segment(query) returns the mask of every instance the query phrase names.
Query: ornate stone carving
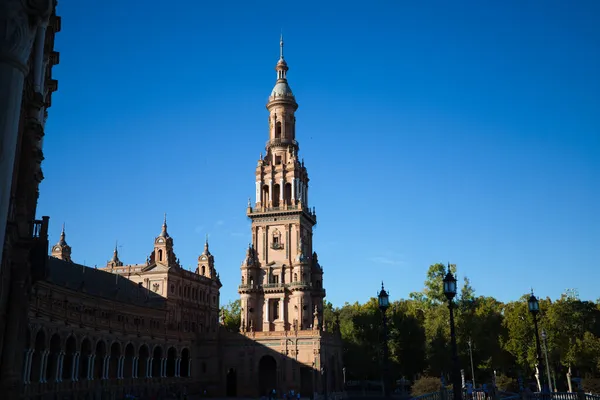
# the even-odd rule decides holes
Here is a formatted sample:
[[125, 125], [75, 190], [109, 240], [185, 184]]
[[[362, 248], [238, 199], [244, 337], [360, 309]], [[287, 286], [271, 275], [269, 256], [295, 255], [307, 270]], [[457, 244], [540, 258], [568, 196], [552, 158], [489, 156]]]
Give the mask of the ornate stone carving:
[[54, 0], [3, 0], [0, 4], [0, 62], [10, 63], [25, 73], [27, 69], [28, 60], [31, 52], [31, 48], [35, 37], [38, 26], [47, 21], [52, 12], [54, 5]]

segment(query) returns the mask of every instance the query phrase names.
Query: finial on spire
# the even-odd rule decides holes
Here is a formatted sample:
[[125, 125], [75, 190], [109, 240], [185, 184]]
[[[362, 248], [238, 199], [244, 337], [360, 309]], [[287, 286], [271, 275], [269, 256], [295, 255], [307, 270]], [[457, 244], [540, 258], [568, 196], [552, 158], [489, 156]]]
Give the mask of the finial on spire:
[[283, 60], [284, 58], [284, 54], [283, 50], [284, 44], [283, 35], [281, 32], [280, 39], [280, 60]]
[[166, 226], [167, 222], [167, 215], [165, 211], [164, 216], [164, 220], [163, 225]]
[[65, 232], [65, 224], [63, 221], [62, 228], [61, 234], [63, 234], [64, 236]]

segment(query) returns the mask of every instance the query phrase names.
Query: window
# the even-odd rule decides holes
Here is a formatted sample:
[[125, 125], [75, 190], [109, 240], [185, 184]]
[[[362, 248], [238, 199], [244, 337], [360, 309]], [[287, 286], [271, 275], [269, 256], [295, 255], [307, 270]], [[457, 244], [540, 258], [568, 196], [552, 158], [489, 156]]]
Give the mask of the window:
[[163, 253], [162, 249], [158, 251], [158, 255], [159, 261], [162, 261], [163, 259]]

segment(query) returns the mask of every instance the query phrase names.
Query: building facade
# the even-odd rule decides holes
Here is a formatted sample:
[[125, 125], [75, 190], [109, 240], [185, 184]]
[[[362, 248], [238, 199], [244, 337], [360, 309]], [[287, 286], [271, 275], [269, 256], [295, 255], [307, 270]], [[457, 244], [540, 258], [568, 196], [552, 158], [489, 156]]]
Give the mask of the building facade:
[[307, 170], [298, 154], [299, 148], [295, 129], [297, 104], [287, 79], [288, 65], [284, 58], [282, 37], [280, 45], [280, 57], [276, 67], [277, 79], [266, 106], [269, 113], [269, 139], [266, 144], [266, 154], [259, 159], [255, 174], [256, 192], [254, 206], [249, 202], [246, 212], [252, 222], [251, 226], [252, 238], [241, 266], [241, 282], [238, 290], [241, 302], [241, 319], [240, 334], [225, 334], [222, 340], [226, 394], [248, 396], [264, 395], [269, 391], [286, 392], [292, 390], [299, 392], [305, 397], [324, 392], [342, 391], [342, 349], [339, 328], [327, 333], [323, 327], [323, 300], [326, 294], [323, 284], [323, 269], [313, 248], [313, 227], [317, 221], [315, 210], [309, 207], [308, 185], [309, 181]]
[[326, 332], [322, 326], [323, 272], [312, 246], [312, 229], [316, 222], [315, 212], [308, 207], [308, 174], [298, 155], [298, 143], [295, 138], [295, 112], [298, 106], [287, 82], [287, 65], [283, 57], [283, 42], [277, 69], [277, 82], [268, 102], [270, 132], [266, 155], [260, 159], [256, 171], [256, 202], [246, 210], [252, 221], [252, 241], [242, 265], [239, 291], [242, 304], [242, 321], [239, 333], [228, 332], [218, 326], [220, 279], [207, 241], [199, 256], [196, 271], [184, 270], [175, 254], [173, 238], [168, 234], [166, 217], [145, 261], [137, 264], [123, 264], [116, 248], [105, 266], [97, 269], [75, 263], [64, 227], [58, 243], [48, 246], [49, 217], [35, 219], [43, 156], [42, 147], [50, 101], [59, 84], [52, 77], [52, 67], [58, 63], [59, 55], [54, 49], [55, 34], [60, 31], [61, 20], [56, 14], [56, 0], [32, 2], [5, 0], [0, 5], [0, 52], [0, 87], [7, 89], [0, 98], [1, 145], [0, 164], [0, 315], [0, 388], [3, 399], [112, 399], [131, 393], [143, 397], [171, 392], [207, 392], [208, 396], [260, 394], [268, 390], [297, 390], [306, 395], [341, 389], [341, 342], [338, 332]]
[[39, 184], [42, 180], [43, 141], [48, 110], [52, 104], [52, 93], [57, 90], [57, 81], [52, 78], [52, 69], [59, 61], [59, 55], [54, 49], [54, 36], [60, 29], [61, 22], [55, 11], [57, 1], [49, 0], [26, 2], [18, 0], [5, 0], [0, 2], [0, 213], [0, 389], [2, 399], [12, 400], [19, 398], [22, 385], [23, 352], [28, 322], [28, 304], [34, 282], [44, 278], [45, 264], [48, 252], [48, 241], [47, 237], [49, 218], [36, 219], [36, 213]]

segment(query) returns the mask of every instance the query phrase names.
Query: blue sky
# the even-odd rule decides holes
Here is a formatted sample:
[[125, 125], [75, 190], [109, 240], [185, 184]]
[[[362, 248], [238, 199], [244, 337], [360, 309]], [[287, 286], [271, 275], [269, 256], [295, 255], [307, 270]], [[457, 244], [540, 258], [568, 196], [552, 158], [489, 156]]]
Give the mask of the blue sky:
[[279, 34], [284, 30], [289, 81], [298, 101], [297, 138], [311, 178], [309, 203], [316, 208], [319, 220], [314, 236], [329, 300], [336, 305], [374, 297], [383, 278], [394, 300], [421, 289], [430, 263], [456, 262], [460, 278], [468, 275], [477, 293], [510, 302], [533, 287], [538, 295], [556, 298], [568, 288], [577, 288], [583, 299], [599, 298], [600, 184], [600, 1], [452, 1], [303, 2], [91, 1], [61, 1], [62, 30], [55, 39], [61, 62], [53, 71], [59, 82], [46, 128], [44, 174], [37, 214], [51, 216], [51, 242], [57, 241], [63, 221], [75, 261], [101, 267], [111, 257], [116, 239], [124, 263], [145, 262], [166, 211], [178, 258], [187, 266], [194, 267], [207, 233], [223, 284], [222, 303], [237, 298], [241, 262], [250, 236], [250, 224], [245, 215], [246, 200], [253, 195], [255, 164], [268, 136], [266, 101], [275, 81]]

